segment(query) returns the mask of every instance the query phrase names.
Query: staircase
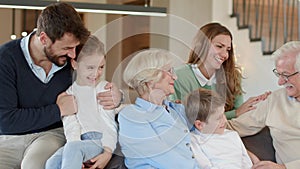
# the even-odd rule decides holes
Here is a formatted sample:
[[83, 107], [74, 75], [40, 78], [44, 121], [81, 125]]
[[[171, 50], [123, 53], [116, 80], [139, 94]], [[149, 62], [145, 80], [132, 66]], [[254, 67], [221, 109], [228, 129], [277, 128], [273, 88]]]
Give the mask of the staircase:
[[[275, 66], [271, 56], [271, 55], [265, 53], [264, 56], [262, 50], [264, 45], [262, 41], [251, 41], [249, 37], [250, 33], [250, 29], [242, 29], [237, 26], [238, 21], [239, 22], [237, 17], [229, 17], [232, 15], [233, 7], [232, 5], [234, 0], [213, 0], [212, 8], [213, 6], [212, 20], [221, 23], [227, 27], [232, 33], [233, 37], [233, 42], [234, 52], [236, 59], [237, 64], [242, 67], [242, 73], [244, 78], [242, 80], [242, 86], [245, 92], [244, 96], [244, 100], [246, 100], [250, 97], [258, 95], [263, 93], [266, 91], [272, 91], [276, 90], [280, 88], [277, 83], [278, 79], [272, 72]], [[251, 0], [249, 1], [255, 1]]]
[[260, 41], [262, 42], [262, 51], [264, 55], [268, 55], [272, 53], [286, 42], [291, 41], [300, 40], [300, 21], [299, 23], [300, 15], [300, 4], [298, 0], [232, 0], [232, 17], [237, 17], [237, 25], [239, 29], [249, 29], [249, 37], [251, 42]]

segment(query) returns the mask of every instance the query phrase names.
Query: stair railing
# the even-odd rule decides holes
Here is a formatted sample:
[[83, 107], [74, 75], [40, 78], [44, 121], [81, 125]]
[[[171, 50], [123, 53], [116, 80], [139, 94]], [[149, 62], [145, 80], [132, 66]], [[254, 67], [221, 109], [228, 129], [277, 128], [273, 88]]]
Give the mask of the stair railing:
[[264, 55], [268, 55], [274, 52], [278, 48], [285, 43], [289, 41], [300, 40], [300, 4], [299, 0], [233, 0], [233, 7], [232, 16], [237, 18], [237, 24], [239, 29], [249, 28], [249, 35], [250, 41], [262, 41], [262, 51]]

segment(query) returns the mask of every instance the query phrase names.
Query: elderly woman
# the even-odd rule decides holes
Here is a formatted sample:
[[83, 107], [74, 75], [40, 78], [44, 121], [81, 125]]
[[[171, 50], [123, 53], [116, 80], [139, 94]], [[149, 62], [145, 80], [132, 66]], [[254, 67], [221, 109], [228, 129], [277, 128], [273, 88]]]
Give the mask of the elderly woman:
[[193, 154], [190, 148], [190, 136], [185, 117], [184, 107], [180, 104], [176, 104], [165, 100], [170, 94], [174, 93], [174, 80], [178, 77], [174, 74], [171, 61], [175, 61], [174, 56], [170, 55], [167, 51], [155, 49], [150, 49], [137, 53], [128, 64], [124, 72], [123, 80], [139, 94], [134, 104], [125, 107], [119, 114], [118, 120], [119, 122], [119, 140], [123, 154], [125, 155], [125, 163], [128, 168], [140, 169], [141, 168], [180, 169], [190, 169], [199, 168], [193, 158]]

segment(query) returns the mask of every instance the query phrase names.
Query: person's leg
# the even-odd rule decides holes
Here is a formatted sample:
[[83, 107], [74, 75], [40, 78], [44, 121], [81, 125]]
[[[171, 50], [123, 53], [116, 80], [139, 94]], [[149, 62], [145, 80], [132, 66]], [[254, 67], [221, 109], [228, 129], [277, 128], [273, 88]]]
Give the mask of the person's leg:
[[23, 157], [23, 154], [25, 150], [25, 144], [26, 146], [25, 139], [26, 135], [16, 136], [7, 135], [3, 135], [1, 136], [0, 137], [0, 169], [19, 169], [20, 167], [21, 161]]
[[45, 169], [59, 169], [61, 168], [62, 160], [62, 156], [64, 147], [62, 147], [56, 151], [47, 161], [45, 167]]
[[87, 152], [83, 160], [83, 162], [85, 162], [98, 155], [104, 151], [101, 141], [103, 134], [99, 132], [88, 132], [86, 133], [81, 135], [81, 140], [83, 140], [84, 141], [83, 150], [81, 151], [86, 152]]
[[[66, 144], [65, 143], [63, 154], [61, 169], [81, 169], [83, 162], [88, 160], [98, 155], [103, 152], [103, 150], [102, 146], [96, 143], [95, 144], [95, 140], [86, 140], [82, 141], [73, 141]], [[100, 141], [98, 140], [97, 140], [98, 142]]]
[[33, 134], [36, 136], [33, 140], [32, 139], [30, 144], [25, 151], [23, 160], [21, 164], [21, 168], [27, 169], [44, 169], [46, 161], [49, 159], [52, 154], [54, 154], [57, 149], [61, 147], [65, 144], [65, 139], [62, 127], [57, 129], [55, 129], [44, 132]]
[[84, 155], [86, 155], [81, 152], [83, 144], [83, 142], [82, 141], [70, 141], [72, 142], [67, 142], [64, 146], [64, 150], [63, 152], [61, 169], [81, 169], [82, 164]]
[[[82, 163], [94, 157], [103, 152], [103, 150], [100, 139], [101, 139], [102, 135], [101, 133], [100, 135], [93, 133], [88, 133], [88, 137], [89, 138], [80, 138], [84, 140], [79, 141], [75, 141], [67, 142], [64, 147], [62, 162], [62, 169], [81, 169]], [[72, 161], [72, 163], [69, 162]], [[96, 140], [93, 139], [98, 139]]]

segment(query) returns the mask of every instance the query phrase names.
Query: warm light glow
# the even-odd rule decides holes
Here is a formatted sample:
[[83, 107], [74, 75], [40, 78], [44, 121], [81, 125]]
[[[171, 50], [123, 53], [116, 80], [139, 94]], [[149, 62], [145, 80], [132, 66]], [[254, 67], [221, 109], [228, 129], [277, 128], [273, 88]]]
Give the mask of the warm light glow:
[[14, 40], [18, 37], [14, 34], [12, 34], [10, 38], [13, 40]]
[[[111, 14], [131, 15], [149, 16], [156, 16], [163, 17], [168, 15], [166, 13], [158, 12], [149, 12], [137, 11], [119, 10], [115, 10], [97, 9], [90, 9], [76, 8], [77, 11], [80, 12], [96, 13]], [[42, 10], [46, 7], [35, 6], [31, 6], [15, 5], [1, 5], [0, 3], [0, 8], [7, 8], [24, 9], [38, 10]]]
[[166, 13], [162, 13], [148, 12], [140, 12], [130, 11], [126, 11], [110, 10], [102, 10], [86, 9], [75, 9], [79, 12], [97, 13], [110, 14], [115, 14], [128, 15], [132, 15], [149, 16], [158, 16], [163, 17], [168, 15]]
[[24, 37], [28, 35], [28, 33], [24, 31], [20, 34]]
[[38, 10], [42, 10], [46, 7], [31, 6], [26, 6], [12, 5], [0, 5], [0, 8], [8, 8], [23, 9], [27, 9]]

